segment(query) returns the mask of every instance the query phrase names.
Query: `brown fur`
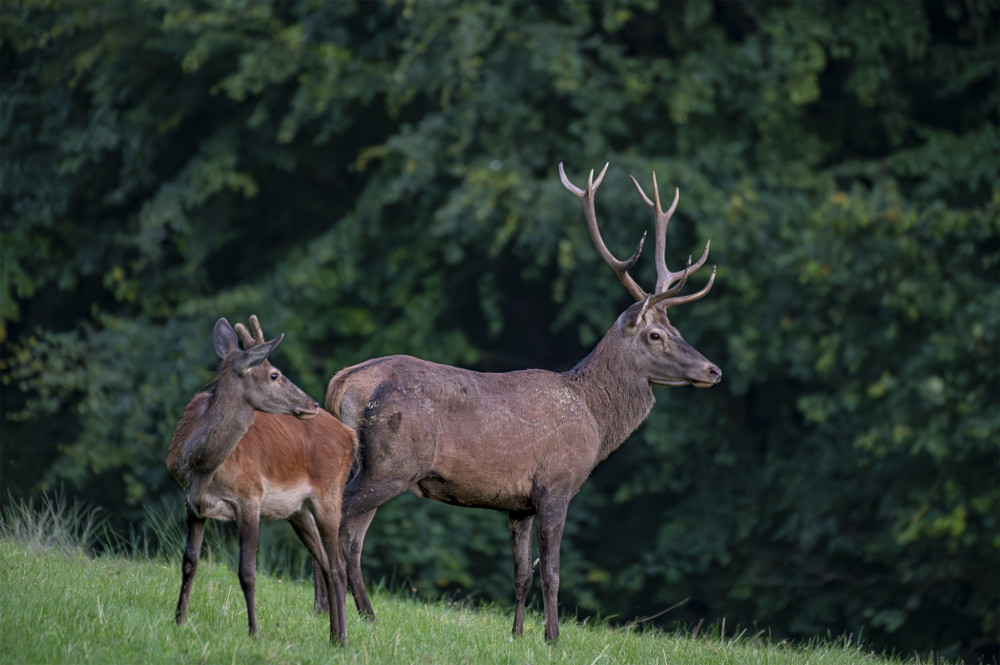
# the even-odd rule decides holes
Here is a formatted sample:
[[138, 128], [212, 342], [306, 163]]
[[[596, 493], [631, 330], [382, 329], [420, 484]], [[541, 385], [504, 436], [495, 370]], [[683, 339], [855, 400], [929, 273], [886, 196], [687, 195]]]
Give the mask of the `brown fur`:
[[714, 282], [715, 271], [700, 292], [677, 296], [690, 274], [705, 264], [709, 246], [699, 260], [678, 272], [668, 271], [664, 258], [665, 234], [680, 194], [666, 213], [662, 211], [654, 174], [654, 200], [649, 200], [633, 178], [645, 203], [655, 212], [657, 287], [648, 294], [627, 274], [641, 252], [642, 241], [629, 261], [616, 260], [601, 240], [593, 199], [608, 167], [595, 179], [592, 171], [585, 190], [572, 184], [559, 164], [562, 184], [581, 201], [589, 232], [598, 252], [636, 302], [624, 311], [592, 352], [569, 372], [557, 373], [536, 369], [499, 374], [480, 373], [403, 356], [374, 359], [339, 372], [331, 379], [326, 396], [327, 409], [358, 429], [358, 472], [345, 489], [340, 543], [345, 561], [348, 582], [360, 614], [375, 620], [359, 566], [364, 536], [378, 507], [404, 491], [454, 505], [506, 510], [514, 564], [515, 608], [512, 634], [521, 636], [526, 595], [532, 583], [531, 526], [537, 515], [546, 640], [558, 638], [559, 551], [568, 505], [597, 464], [619, 447], [647, 416], [654, 403], [651, 385], [708, 387], [720, 381], [722, 372], [682, 339], [667, 317], [667, 308], [703, 298]]
[[[355, 431], [326, 412], [268, 362], [265, 355], [278, 342], [248, 341], [246, 352], [236, 346], [236, 334], [223, 318], [216, 324], [215, 345], [223, 361], [208, 390], [198, 394], [188, 404], [175, 429], [165, 464], [186, 493], [188, 533], [182, 568], [182, 583], [175, 616], [177, 623], [184, 623], [201, 549], [206, 518], [236, 521], [240, 544], [239, 580], [246, 600], [250, 635], [257, 634], [255, 600], [256, 554], [260, 519], [287, 519], [313, 557], [326, 596], [335, 598], [330, 614], [330, 639], [347, 643], [344, 604], [346, 579], [338, 541], [341, 516], [342, 494], [356, 450]], [[257, 410], [265, 407], [274, 413]]]
[[558, 373], [537, 369], [495, 374], [475, 372], [403, 356], [381, 357], [340, 371], [329, 382], [326, 407], [358, 430], [358, 472], [346, 488], [341, 536], [349, 586], [361, 615], [374, 618], [359, 566], [364, 534], [378, 506], [404, 491], [453, 505], [506, 510], [515, 560], [515, 635], [522, 634], [525, 597], [531, 583], [530, 544], [532, 519], [537, 515], [547, 639], [557, 638], [558, 551], [568, 504], [598, 463], [621, 445], [646, 417], [655, 402], [650, 383], [712, 385], [722, 373], [682, 339], [661, 309], [649, 309], [636, 321], [642, 302], [625, 311], [589, 356], [568, 372]]
[[[355, 452], [356, 438], [353, 430], [322, 409], [313, 419], [301, 420], [291, 416], [257, 412], [250, 427], [214, 474], [208, 491], [258, 500], [262, 505], [260, 518], [270, 520], [287, 519], [291, 514], [283, 511], [265, 511], [268, 505], [266, 483], [269, 487], [291, 489], [304, 480], [316, 496], [327, 494], [335, 495], [338, 513], [343, 490]], [[187, 406], [178, 424], [168, 453], [167, 467], [183, 488], [189, 486], [191, 473], [182, 463], [183, 444], [191, 434], [208, 397], [208, 392], [198, 394]], [[216, 519], [235, 520], [235, 515]]]

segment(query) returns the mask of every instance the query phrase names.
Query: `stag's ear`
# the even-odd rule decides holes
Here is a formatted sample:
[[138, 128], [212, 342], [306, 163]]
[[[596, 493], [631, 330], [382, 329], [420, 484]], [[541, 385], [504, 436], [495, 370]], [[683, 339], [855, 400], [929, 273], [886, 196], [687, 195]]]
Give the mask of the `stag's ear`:
[[635, 303], [623, 312], [621, 319], [622, 330], [626, 336], [630, 336], [634, 334], [648, 315], [649, 310], [647, 307], [648, 297]]
[[237, 362], [235, 368], [238, 374], [242, 375], [263, 363], [276, 346], [280, 343], [283, 338], [283, 333], [277, 337], [267, 342], [252, 347], [244, 352], [242, 356]]
[[239, 350], [238, 340], [235, 332], [227, 319], [223, 318], [219, 319], [215, 325], [213, 333], [213, 341], [216, 352], [220, 358], [226, 358], [228, 354], [235, 350]]

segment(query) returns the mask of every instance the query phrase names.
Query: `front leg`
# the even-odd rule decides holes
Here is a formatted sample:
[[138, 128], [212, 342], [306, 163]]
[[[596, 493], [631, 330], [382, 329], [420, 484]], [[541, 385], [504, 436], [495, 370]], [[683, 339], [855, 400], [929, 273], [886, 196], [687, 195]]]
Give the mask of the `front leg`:
[[237, 523], [240, 551], [238, 576], [247, 606], [249, 630], [249, 634], [254, 637], [257, 633], [258, 626], [255, 603], [256, 558], [259, 534], [259, 505], [248, 502], [240, 511], [237, 519]]
[[558, 616], [559, 560], [561, 541], [568, 509], [569, 497], [549, 496], [539, 509], [538, 518], [538, 531], [544, 612], [545, 640], [556, 641], [559, 635]]
[[175, 620], [177, 624], [182, 624], [186, 619], [190, 595], [200, 556], [204, 536], [205, 520], [197, 516], [188, 505], [187, 510], [187, 540], [182, 563], [182, 585], [175, 613]]

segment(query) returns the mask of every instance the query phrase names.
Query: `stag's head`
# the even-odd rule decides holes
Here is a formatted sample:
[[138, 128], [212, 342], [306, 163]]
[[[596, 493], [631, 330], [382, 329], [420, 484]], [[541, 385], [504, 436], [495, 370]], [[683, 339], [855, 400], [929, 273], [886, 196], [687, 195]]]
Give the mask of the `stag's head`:
[[316, 401], [283, 375], [281, 371], [268, 361], [268, 356], [283, 338], [283, 334], [269, 341], [265, 341], [256, 315], [249, 318], [255, 334], [250, 334], [240, 322], [236, 327], [245, 344], [241, 350], [237, 338], [237, 333], [225, 318], [220, 318], [214, 328], [213, 341], [217, 353], [223, 360], [214, 382], [215, 390], [223, 390], [231, 397], [236, 396], [254, 409], [274, 414], [293, 415], [301, 419], [307, 419], [317, 415], [319, 407]]
[[607, 163], [596, 180], [591, 170], [586, 190], [578, 188], [569, 181], [560, 162], [559, 171], [563, 185], [580, 199], [593, 243], [604, 261], [609, 265], [625, 288], [636, 302], [622, 313], [615, 326], [627, 350], [624, 355], [634, 360], [646, 375], [650, 383], [669, 386], [693, 385], [699, 387], [710, 387], [721, 381], [721, 370], [687, 343], [668, 319], [668, 309], [703, 298], [712, 287], [716, 273], [714, 266], [710, 279], [699, 292], [679, 296], [689, 276], [704, 265], [709, 251], [709, 243], [699, 260], [692, 265], [690, 256], [684, 271], [670, 272], [665, 263], [665, 242], [667, 227], [679, 201], [679, 189], [675, 193], [673, 203], [665, 213], [662, 209], [655, 174], [653, 178], [654, 199], [650, 200], [634, 177], [632, 180], [646, 205], [654, 212], [657, 279], [655, 289], [647, 294], [627, 272], [638, 261], [645, 239], [645, 232], [630, 259], [622, 261], [614, 257], [603, 242], [597, 225], [594, 196], [608, 168]]

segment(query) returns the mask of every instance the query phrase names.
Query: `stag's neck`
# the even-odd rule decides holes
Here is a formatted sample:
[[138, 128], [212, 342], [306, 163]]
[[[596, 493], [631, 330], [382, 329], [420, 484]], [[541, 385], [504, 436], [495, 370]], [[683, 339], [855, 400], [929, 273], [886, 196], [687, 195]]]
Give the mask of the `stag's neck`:
[[619, 351], [622, 347], [610, 338], [616, 333], [612, 330], [598, 344], [591, 353], [567, 373], [568, 378], [577, 384], [602, 433], [602, 439], [598, 462], [602, 461], [622, 444], [647, 417], [655, 401], [651, 387], [644, 373], [631, 360]]
[[198, 474], [206, 475], [212, 473], [223, 463], [252, 424], [254, 419], [254, 410], [244, 403], [224, 398], [225, 391], [216, 389], [209, 392], [197, 427], [188, 439], [185, 445], [184, 459], [189, 470]]

